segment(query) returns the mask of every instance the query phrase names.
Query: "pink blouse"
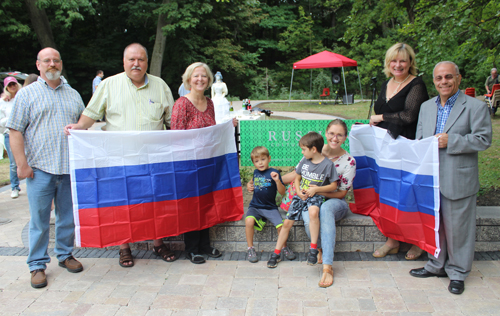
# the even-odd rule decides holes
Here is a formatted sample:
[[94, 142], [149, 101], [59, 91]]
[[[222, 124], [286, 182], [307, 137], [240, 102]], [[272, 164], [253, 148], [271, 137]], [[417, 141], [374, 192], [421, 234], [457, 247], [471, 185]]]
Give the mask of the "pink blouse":
[[201, 128], [216, 125], [213, 101], [207, 97], [207, 109], [203, 112], [199, 111], [192, 103], [188, 98], [184, 97], [180, 97], [174, 104], [171, 119], [171, 130], [184, 130]]

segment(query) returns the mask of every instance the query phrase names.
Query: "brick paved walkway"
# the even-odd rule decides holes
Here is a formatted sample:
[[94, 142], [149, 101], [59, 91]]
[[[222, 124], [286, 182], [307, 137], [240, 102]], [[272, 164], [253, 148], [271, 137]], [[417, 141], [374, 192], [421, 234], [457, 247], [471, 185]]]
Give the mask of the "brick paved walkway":
[[169, 263], [156, 259], [150, 251], [136, 251], [135, 267], [128, 269], [118, 267], [117, 250], [82, 249], [75, 252], [85, 266], [84, 271], [75, 275], [57, 266], [55, 255], [47, 270], [49, 286], [42, 289], [33, 289], [30, 285], [30, 276], [26, 262], [27, 249], [23, 245], [23, 230], [29, 220], [28, 204], [23, 184], [21, 195], [18, 200], [11, 200], [9, 190], [0, 190], [0, 217], [12, 219], [11, 223], [0, 226], [0, 315], [232, 315], [483, 315], [498, 315], [500, 308], [500, 264], [498, 252], [477, 252], [471, 275], [467, 278], [465, 293], [459, 296], [450, 294], [447, 290], [449, 278], [416, 279], [408, 275], [408, 270], [422, 266], [424, 261], [410, 262], [403, 259], [403, 253], [382, 259], [375, 259], [368, 253], [337, 253], [334, 264], [335, 284], [326, 290], [317, 286], [321, 273], [321, 266], [310, 267], [304, 262], [303, 253], [299, 260], [281, 262], [276, 269], [268, 269], [265, 265], [269, 253], [261, 253], [263, 261], [253, 264], [244, 260], [245, 253], [227, 253], [219, 260], [208, 260], [205, 264], [195, 265], [186, 260]]

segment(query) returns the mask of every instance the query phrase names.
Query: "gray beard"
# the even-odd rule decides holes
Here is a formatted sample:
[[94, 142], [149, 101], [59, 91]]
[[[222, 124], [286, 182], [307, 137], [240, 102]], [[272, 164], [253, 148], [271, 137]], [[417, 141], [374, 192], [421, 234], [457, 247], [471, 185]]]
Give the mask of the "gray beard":
[[61, 74], [61, 71], [57, 71], [52, 73], [52, 72], [47, 71], [45, 74], [47, 79], [53, 81], [51, 80], [56, 80], [60, 78]]

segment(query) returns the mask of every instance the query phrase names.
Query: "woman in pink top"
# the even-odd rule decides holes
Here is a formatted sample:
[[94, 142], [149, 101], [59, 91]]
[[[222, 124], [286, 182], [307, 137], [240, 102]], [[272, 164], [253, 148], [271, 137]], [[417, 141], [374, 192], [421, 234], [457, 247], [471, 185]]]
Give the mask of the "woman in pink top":
[[[174, 105], [171, 120], [171, 130], [183, 130], [194, 129], [212, 126], [216, 124], [215, 117], [214, 106], [212, 100], [203, 94], [213, 83], [213, 75], [209, 67], [205, 63], [197, 62], [189, 65], [182, 77], [184, 85], [190, 92], [176, 101]], [[193, 263], [197, 264], [204, 263], [205, 259], [202, 254], [215, 258], [219, 257], [223, 254], [217, 249], [210, 246], [209, 228], [201, 230], [184, 233], [185, 252], [188, 259]], [[237, 124], [237, 120], [233, 120], [233, 124]]]

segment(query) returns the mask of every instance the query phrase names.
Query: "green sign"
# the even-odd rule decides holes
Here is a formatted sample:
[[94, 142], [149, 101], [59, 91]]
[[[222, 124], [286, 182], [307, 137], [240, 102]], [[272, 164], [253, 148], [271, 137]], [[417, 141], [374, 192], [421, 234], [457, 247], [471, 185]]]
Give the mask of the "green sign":
[[[272, 158], [270, 166], [294, 166], [299, 162], [302, 157], [299, 141], [301, 137], [311, 131], [319, 132], [324, 138], [326, 127], [331, 120], [265, 120], [249, 121], [241, 120], [240, 125], [241, 166], [253, 166], [250, 155], [251, 151], [257, 146], [265, 146], [269, 151]], [[349, 131], [355, 122], [368, 123], [368, 120], [345, 120]], [[349, 152], [349, 141], [347, 138], [342, 147]]]

